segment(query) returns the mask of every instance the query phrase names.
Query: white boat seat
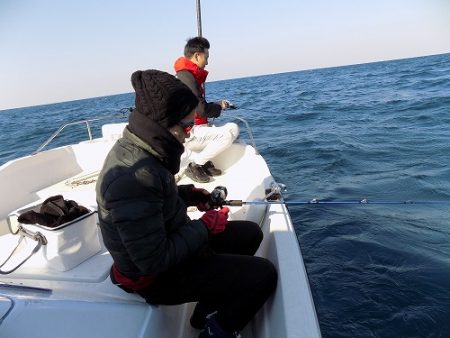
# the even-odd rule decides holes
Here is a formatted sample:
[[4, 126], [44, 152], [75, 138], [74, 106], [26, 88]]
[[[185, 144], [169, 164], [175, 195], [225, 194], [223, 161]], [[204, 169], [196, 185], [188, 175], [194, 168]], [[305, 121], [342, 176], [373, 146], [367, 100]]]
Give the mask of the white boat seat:
[[107, 140], [112, 141], [118, 140], [118, 139], [122, 137], [124, 128], [129, 124], [127, 123], [114, 123], [110, 124], [106, 124], [102, 126], [102, 137]]

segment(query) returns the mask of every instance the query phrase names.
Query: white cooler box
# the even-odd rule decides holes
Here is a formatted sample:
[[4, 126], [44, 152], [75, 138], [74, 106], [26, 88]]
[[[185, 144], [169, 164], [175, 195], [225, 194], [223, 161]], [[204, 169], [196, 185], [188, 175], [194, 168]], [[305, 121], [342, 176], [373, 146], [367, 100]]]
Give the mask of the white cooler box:
[[[28, 266], [47, 268], [59, 271], [68, 271], [94, 255], [101, 250], [101, 246], [98, 232], [96, 211], [92, 211], [73, 220], [55, 227], [49, 227], [38, 224], [26, 224], [18, 223], [17, 219], [19, 215], [27, 211], [37, 208], [43, 202], [41, 201], [32, 205], [15, 211], [9, 215], [9, 223], [11, 231], [15, 233], [21, 226], [29, 235], [40, 233], [45, 239], [46, 244], [42, 245], [38, 251], [31, 257], [27, 263]], [[37, 241], [26, 235], [24, 239], [28, 247], [36, 246]], [[16, 234], [21, 236], [21, 230]]]

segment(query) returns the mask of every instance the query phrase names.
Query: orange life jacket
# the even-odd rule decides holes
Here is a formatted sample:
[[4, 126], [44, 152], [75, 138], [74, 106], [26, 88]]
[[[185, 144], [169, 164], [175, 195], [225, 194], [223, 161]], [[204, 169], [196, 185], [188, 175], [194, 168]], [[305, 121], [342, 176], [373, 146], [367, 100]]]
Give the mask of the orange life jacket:
[[[205, 89], [204, 85], [208, 74], [208, 71], [201, 69], [194, 63], [185, 57], [181, 57], [176, 60], [174, 67], [176, 72], [187, 70], [193, 75], [199, 86], [200, 91], [203, 97], [205, 97]], [[206, 124], [208, 123], [207, 117], [203, 117], [195, 113], [194, 121], [195, 125]]]

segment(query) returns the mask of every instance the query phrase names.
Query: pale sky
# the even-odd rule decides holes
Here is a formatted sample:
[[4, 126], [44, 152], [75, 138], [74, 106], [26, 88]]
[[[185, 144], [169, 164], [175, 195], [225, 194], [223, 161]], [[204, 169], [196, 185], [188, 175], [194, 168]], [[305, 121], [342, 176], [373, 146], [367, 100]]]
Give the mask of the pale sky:
[[[174, 60], [182, 54], [186, 39], [197, 35], [196, 0], [0, 0], [0, 110], [5, 109], [131, 92], [130, 76], [135, 70], [155, 68], [172, 73]], [[203, 34], [211, 43], [208, 81], [387, 60], [446, 53], [450, 52], [450, 0], [206, 0], [202, 0], [202, 14]]]

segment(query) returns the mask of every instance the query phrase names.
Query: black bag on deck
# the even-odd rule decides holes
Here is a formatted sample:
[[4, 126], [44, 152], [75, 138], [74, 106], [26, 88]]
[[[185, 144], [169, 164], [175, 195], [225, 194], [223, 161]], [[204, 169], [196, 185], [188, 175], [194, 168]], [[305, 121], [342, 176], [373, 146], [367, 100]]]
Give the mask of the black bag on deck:
[[60, 225], [71, 221], [81, 216], [90, 212], [87, 208], [79, 205], [74, 200], [64, 200], [63, 195], [55, 195], [47, 198], [37, 210], [30, 210], [22, 214], [18, 218], [18, 222], [25, 224], [38, 224], [50, 227], [56, 227]]

